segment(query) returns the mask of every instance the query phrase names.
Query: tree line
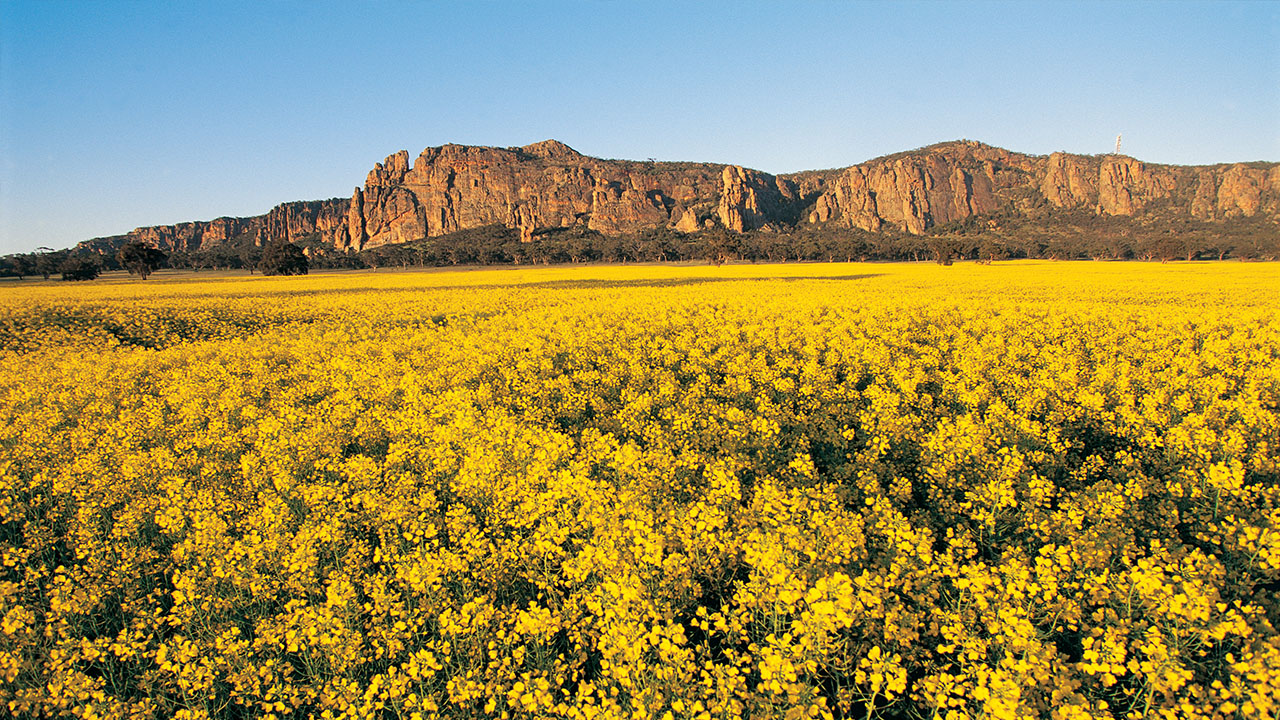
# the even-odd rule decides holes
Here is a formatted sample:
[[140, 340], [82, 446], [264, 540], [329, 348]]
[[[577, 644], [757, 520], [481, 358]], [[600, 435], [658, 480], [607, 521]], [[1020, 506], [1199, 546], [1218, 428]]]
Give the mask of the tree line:
[[[168, 253], [141, 241], [129, 241], [113, 254], [82, 250], [54, 250], [43, 246], [33, 252], [0, 256], [0, 277], [15, 277], [19, 279], [38, 276], [46, 280], [58, 274], [63, 281], [81, 281], [97, 279], [103, 271], [124, 270], [145, 280], [159, 268], [199, 269], [205, 265], [191, 263], [191, 253]], [[238, 254], [236, 263], [222, 266], [228, 268], [259, 270], [267, 275], [289, 275], [306, 274], [311, 266], [303, 248], [289, 242], [278, 242], [261, 247], [253, 246], [253, 252]]]
[[607, 236], [583, 227], [549, 229], [535, 234], [531, 242], [522, 242], [517, 231], [498, 224], [405, 243], [345, 252], [324, 246], [315, 235], [260, 246], [246, 237], [201, 251], [165, 253], [136, 241], [128, 242], [116, 254], [41, 248], [34, 252], [0, 257], [0, 276], [49, 278], [57, 274], [67, 281], [93, 279], [106, 270], [126, 270], [144, 279], [160, 267], [197, 270], [245, 269], [270, 274], [300, 274], [312, 269], [354, 269], [392, 267], [706, 261], [713, 263], [746, 261], [771, 262], [932, 261], [945, 264], [961, 260], [988, 262], [1013, 259], [1176, 260], [1218, 259], [1280, 260], [1280, 225], [1264, 216], [1211, 222], [1182, 217], [1151, 219], [1099, 216], [1083, 211], [1056, 217], [1052, 222], [1016, 215], [976, 217], [930, 228], [923, 236], [893, 230], [874, 232], [823, 225], [801, 225], [793, 228], [734, 233], [720, 227], [689, 234], [662, 227], [622, 236]]

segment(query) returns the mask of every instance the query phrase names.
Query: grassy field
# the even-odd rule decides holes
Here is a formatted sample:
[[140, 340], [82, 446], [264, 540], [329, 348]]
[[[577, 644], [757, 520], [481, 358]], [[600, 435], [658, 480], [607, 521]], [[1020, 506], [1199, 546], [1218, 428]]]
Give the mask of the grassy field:
[[321, 274], [296, 278], [198, 274], [76, 284], [25, 282], [0, 285], [0, 700], [14, 717], [155, 718], [828, 718], [1276, 718], [1280, 712], [1280, 267], [1273, 264], [1014, 263], [987, 265], [832, 264], [598, 267]]

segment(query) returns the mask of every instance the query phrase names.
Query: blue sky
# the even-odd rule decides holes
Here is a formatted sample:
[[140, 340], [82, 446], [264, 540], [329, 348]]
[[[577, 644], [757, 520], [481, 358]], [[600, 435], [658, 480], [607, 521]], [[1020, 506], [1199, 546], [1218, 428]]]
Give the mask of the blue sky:
[[875, 156], [965, 137], [1027, 153], [1108, 152], [1121, 132], [1126, 153], [1151, 162], [1189, 164], [1280, 159], [1280, 2], [994, 3], [926, 2], [637, 2], [75, 2], [52, 0], [0, 0], [0, 253], [66, 246], [90, 237], [127, 232], [136, 226], [262, 213], [281, 201], [348, 196], [373, 164], [392, 152], [451, 142], [507, 146], [556, 137], [590, 156], [731, 162], [773, 172], [851, 165]]

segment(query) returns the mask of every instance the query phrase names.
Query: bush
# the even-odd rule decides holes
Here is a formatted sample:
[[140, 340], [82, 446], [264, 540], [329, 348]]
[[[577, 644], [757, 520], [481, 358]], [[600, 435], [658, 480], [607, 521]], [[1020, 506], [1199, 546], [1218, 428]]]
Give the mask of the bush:
[[81, 281], [94, 280], [99, 276], [101, 269], [99, 264], [93, 259], [79, 255], [70, 255], [63, 260], [59, 268], [63, 281]]
[[118, 256], [120, 264], [132, 274], [138, 274], [143, 281], [156, 269], [164, 265], [168, 259], [168, 255], [158, 249], [143, 242], [135, 240], [129, 242], [122, 247]]
[[308, 273], [309, 267], [308, 259], [300, 247], [288, 242], [270, 244], [264, 247], [260, 267], [264, 275], [304, 275]]

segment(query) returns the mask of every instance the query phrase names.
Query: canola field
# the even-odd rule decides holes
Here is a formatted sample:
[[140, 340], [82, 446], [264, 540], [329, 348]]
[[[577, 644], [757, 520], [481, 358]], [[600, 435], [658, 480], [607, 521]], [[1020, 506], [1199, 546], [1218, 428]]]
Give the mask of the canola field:
[[299, 278], [189, 276], [75, 285], [22, 282], [0, 286], [0, 715], [36, 718], [786, 718], [1278, 718], [1280, 707], [1280, 269], [1274, 264], [1021, 263], [991, 265], [825, 265], [577, 268], [317, 275]]

